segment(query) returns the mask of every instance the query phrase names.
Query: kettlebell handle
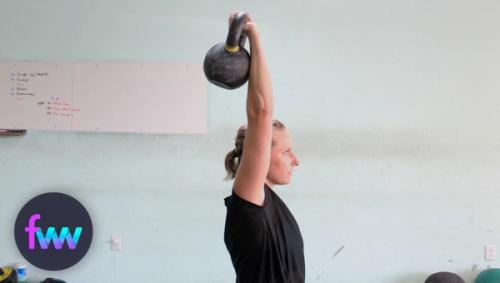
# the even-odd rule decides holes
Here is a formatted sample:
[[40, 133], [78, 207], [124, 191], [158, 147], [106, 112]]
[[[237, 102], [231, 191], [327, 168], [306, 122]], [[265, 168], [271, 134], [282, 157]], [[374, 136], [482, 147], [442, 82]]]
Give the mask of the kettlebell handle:
[[232, 53], [240, 51], [240, 45], [243, 49], [246, 40], [246, 36], [242, 34], [244, 28], [249, 19], [249, 13], [244, 12], [237, 13], [230, 26], [226, 42], [224, 46], [225, 50]]

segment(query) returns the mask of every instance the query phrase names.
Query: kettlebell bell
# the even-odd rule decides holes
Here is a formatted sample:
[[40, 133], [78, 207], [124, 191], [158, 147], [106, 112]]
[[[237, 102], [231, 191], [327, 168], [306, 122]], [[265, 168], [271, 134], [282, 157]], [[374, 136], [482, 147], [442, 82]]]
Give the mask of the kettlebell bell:
[[244, 47], [246, 39], [242, 32], [249, 18], [248, 14], [244, 12], [238, 12], [230, 25], [226, 42], [214, 45], [206, 54], [204, 62], [204, 71], [205, 75], [210, 82], [220, 87], [227, 89], [235, 89], [246, 83], [249, 77], [250, 65], [250, 55]]
[[451, 272], [447, 272], [443, 271], [444, 272], [438, 272], [431, 275], [426, 279], [424, 283], [465, 283], [465, 282], [460, 276], [456, 274]]

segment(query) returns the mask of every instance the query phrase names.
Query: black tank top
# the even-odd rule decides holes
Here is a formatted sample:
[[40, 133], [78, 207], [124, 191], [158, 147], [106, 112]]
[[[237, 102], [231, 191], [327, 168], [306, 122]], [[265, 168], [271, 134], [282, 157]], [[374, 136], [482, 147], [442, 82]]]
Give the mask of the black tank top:
[[262, 207], [242, 199], [233, 192], [231, 196], [224, 199], [227, 211], [224, 236], [224, 240], [236, 272], [236, 283], [303, 283], [305, 279], [305, 268], [302, 237], [298, 226], [293, 216], [283, 201], [265, 184], [265, 199]]

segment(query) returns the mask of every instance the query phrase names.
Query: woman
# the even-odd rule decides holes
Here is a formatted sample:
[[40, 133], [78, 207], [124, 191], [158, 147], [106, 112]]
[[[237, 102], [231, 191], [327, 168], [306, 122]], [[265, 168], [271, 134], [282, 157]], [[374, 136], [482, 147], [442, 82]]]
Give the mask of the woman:
[[[297, 223], [285, 204], [273, 190], [276, 185], [289, 184], [294, 167], [298, 165], [298, 160], [292, 150], [291, 141], [286, 128], [281, 122], [273, 119], [273, 104], [271, 80], [264, 56], [257, 27], [251, 18], [246, 25], [244, 31], [250, 41], [251, 63], [246, 106], [248, 124], [238, 130], [234, 149], [226, 155], [225, 164], [229, 179], [234, 179], [232, 195], [225, 199], [227, 210], [224, 239], [236, 272], [236, 282], [242, 283], [305, 282], [305, 269], [302, 237]], [[235, 15], [230, 15], [230, 22]]]

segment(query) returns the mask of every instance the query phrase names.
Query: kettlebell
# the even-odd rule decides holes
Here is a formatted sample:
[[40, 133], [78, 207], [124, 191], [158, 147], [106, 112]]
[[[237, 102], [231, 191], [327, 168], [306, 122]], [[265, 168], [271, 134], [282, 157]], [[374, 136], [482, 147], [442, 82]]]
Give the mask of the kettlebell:
[[431, 275], [426, 279], [424, 283], [465, 283], [465, 282], [460, 276], [456, 274], [451, 272], [447, 272], [443, 271], [444, 272], [438, 272]]
[[246, 39], [242, 32], [249, 18], [249, 14], [239, 11], [230, 25], [226, 42], [214, 45], [206, 54], [204, 62], [204, 71], [205, 75], [210, 82], [220, 87], [227, 89], [235, 89], [246, 83], [249, 77], [250, 65], [250, 55], [244, 47]]

